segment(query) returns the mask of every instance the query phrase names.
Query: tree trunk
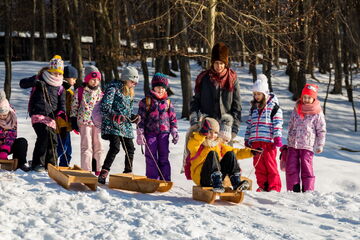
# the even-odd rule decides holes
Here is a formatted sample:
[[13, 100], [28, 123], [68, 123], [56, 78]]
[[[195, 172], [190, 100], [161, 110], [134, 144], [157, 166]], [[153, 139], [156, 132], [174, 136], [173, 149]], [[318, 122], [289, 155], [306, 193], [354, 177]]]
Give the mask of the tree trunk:
[[40, 37], [42, 44], [42, 60], [45, 61], [49, 61], [48, 53], [48, 49], [46, 35], [46, 24], [45, 7], [45, 0], [40, 0], [40, 5], [41, 23]]
[[[208, 2], [207, 21], [207, 38], [208, 44], [207, 42], [208, 50], [208, 56], [211, 56], [212, 47], [214, 46], [215, 42], [215, 28], [216, 14], [216, 10], [217, 0], [209, 0]], [[207, 67], [209, 68], [211, 64], [211, 62], [210, 57], [209, 60], [207, 62]]]
[[30, 60], [36, 60], [35, 42], [35, 38], [36, 20], [36, 8], [37, 8], [36, 4], [37, 0], [32, 0], [33, 5], [32, 8], [32, 17], [31, 15], [32, 21], [31, 33], [30, 42]]
[[[342, 92], [342, 72], [341, 51], [341, 41], [340, 24], [339, 22], [341, 21], [339, 16], [335, 16], [334, 24], [333, 29], [334, 27], [333, 46], [333, 52], [334, 68], [335, 72], [334, 77], [334, 87], [332, 91], [330, 92], [333, 94], [341, 94]], [[340, 3], [336, 0], [336, 7], [340, 12], [339, 5]]]
[[12, 61], [11, 63], [12, 57], [12, 11], [11, 13], [12, 5], [12, 0], [5, 0], [4, 5], [6, 6], [2, 6], [5, 10], [5, 40], [4, 49], [5, 70], [5, 74], [4, 89], [7, 99], [10, 100], [11, 94], [12, 69]]
[[54, 17], [56, 21], [57, 29], [56, 27], [57, 31], [56, 52], [64, 58], [68, 57], [69, 56], [65, 56], [65, 52], [64, 49], [65, 49], [63, 36], [64, 26], [64, 4], [59, 0], [53, 0], [53, 4], [57, 4], [56, 5], [54, 8], [56, 9], [55, 15], [56, 13], [57, 17]]
[[[184, 30], [180, 35], [179, 47], [181, 55], [179, 58], [180, 68], [181, 85], [183, 101], [183, 104], [181, 117], [184, 118], [184, 117], [188, 119], [190, 114], [190, 104], [192, 96], [191, 76], [189, 59], [186, 55], [188, 54], [188, 35], [187, 30]], [[179, 29], [183, 29], [187, 24], [187, 22], [183, 12], [181, 10], [178, 15], [179, 23]]]

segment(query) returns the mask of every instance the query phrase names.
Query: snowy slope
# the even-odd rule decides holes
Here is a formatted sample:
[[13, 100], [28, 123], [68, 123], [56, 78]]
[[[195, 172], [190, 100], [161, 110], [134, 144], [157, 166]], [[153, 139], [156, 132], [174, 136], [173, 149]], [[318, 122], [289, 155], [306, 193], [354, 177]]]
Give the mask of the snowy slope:
[[[236, 239], [360, 239], [360, 185], [358, 176], [360, 172], [360, 153], [341, 151], [340, 146], [355, 150], [360, 150], [360, 134], [353, 132], [353, 116], [351, 105], [346, 101], [346, 97], [330, 95], [326, 111], [328, 130], [327, 140], [324, 153], [315, 156], [314, 163], [316, 177], [316, 192], [299, 194], [285, 192], [277, 193], [265, 193], [247, 192], [243, 204], [235, 205], [225, 202], [218, 202], [214, 206], [191, 200], [192, 181], [187, 181], [180, 173], [185, 134], [189, 124], [184, 120], [179, 120], [180, 140], [178, 144], [170, 146], [170, 157], [174, 186], [169, 192], [160, 194], [142, 194], [112, 190], [100, 186], [96, 192], [84, 191], [83, 187], [77, 185], [73, 191], [68, 191], [59, 186], [44, 173], [5, 172], [0, 170], [0, 239]], [[19, 89], [18, 84], [20, 79], [36, 73], [46, 63], [36, 62], [13, 62], [13, 86], [11, 102], [16, 108], [19, 119], [19, 136], [26, 137], [29, 142], [28, 159], [31, 159], [36, 136], [27, 117], [28, 90]], [[286, 141], [286, 130], [288, 119], [294, 104], [290, 99], [291, 95], [287, 90], [288, 81], [283, 69], [274, 72], [274, 89], [284, 110], [285, 125], [283, 141]], [[251, 99], [251, 80], [246, 69], [235, 66], [240, 79], [243, 105], [243, 121], [246, 117]], [[181, 110], [180, 77], [171, 79], [170, 83], [177, 95], [171, 98], [180, 116]], [[134, 162], [134, 173], [144, 174], [145, 167], [144, 158], [138, 146]], [[243, 174], [255, 181], [251, 158], [239, 162], [243, 170]], [[79, 136], [72, 135], [74, 156], [72, 162], [79, 165], [80, 159]], [[122, 150], [114, 162], [111, 173], [122, 173], [124, 154]], [[322, 103], [325, 96], [327, 76], [319, 75], [321, 92], [319, 96]], [[238, 147], [242, 147], [245, 128], [241, 126]], [[4, 74], [4, 64], [0, 62], [0, 84], [3, 85]], [[137, 87], [137, 101], [143, 96], [141, 82]], [[192, 77], [196, 77], [200, 70], [196, 65], [192, 65]], [[355, 98], [359, 109], [360, 94], [358, 89]], [[281, 172], [284, 187], [285, 175]], [[104, 141], [106, 152], [108, 142]]]

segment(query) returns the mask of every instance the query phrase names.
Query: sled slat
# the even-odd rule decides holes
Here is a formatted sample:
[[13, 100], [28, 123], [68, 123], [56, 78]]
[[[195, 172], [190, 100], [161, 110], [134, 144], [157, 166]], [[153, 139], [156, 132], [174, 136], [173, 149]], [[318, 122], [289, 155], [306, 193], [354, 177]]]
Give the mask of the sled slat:
[[235, 203], [240, 203], [243, 201], [244, 197], [244, 192], [238, 192], [231, 190], [229, 189], [231, 188], [226, 188], [226, 191], [222, 193], [213, 192], [211, 187], [210, 187], [193, 186], [193, 199], [196, 200], [206, 202], [212, 204], [213, 204], [218, 196], [220, 200], [222, 200]]
[[16, 170], [18, 165], [18, 159], [0, 159], [0, 161], [1, 169], [11, 171]]

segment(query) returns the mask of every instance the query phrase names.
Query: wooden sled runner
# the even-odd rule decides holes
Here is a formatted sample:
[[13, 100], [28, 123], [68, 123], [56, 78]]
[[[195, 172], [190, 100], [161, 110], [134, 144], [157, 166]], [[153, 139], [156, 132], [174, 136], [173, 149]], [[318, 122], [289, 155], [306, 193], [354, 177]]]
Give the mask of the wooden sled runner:
[[[225, 193], [220, 193], [214, 192], [212, 191], [212, 187], [193, 186], [193, 192], [192, 192], [194, 201], [195, 200], [202, 201], [211, 204], [213, 204], [216, 200], [218, 198], [221, 200], [236, 203], [236, 204], [241, 203], [244, 199], [245, 192], [239, 192], [235, 191], [230, 188], [231, 184], [230, 185], [230, 181], [227, 176], [224, 180], [223, 184], [225, 189]], [[253, 189], [252, 188], [252, 180], [249, 179], [241, 176], [241, 180], [245, 180], [249, 181], [250, 186], [249, 190]]]
[[89, 171], [84, 170], [79, 167], [80, 166], [74, 165], [74, 167], [63, 167], [55, 166], [51, 164], [48, 164], [48, 173], [50, 177], [54, 180], [60, 185], [66, 189], [70, 188], [71, 184], [76, 183], [81, 183], [85, 185], [89, 188], [95, 192], [97, 188], [98, 178], [95, 176]]
[[157, 191], [160, 192], [166, 192], [170, 190], [172, 188], [173, 182], [164, 181], [160, 180], [150, 179], [144, 176], [140, 176], [126, 173], [122, 174], [111, 174], [109, 178], [109, 186], [110, 188], [119, 189], [138, 192], [143, 193], [153, 193]]
[[0, 161], [1, 169], [6, 170], [12, 171], [17, 169], [18, 163], [18, 159], [0, 159]]

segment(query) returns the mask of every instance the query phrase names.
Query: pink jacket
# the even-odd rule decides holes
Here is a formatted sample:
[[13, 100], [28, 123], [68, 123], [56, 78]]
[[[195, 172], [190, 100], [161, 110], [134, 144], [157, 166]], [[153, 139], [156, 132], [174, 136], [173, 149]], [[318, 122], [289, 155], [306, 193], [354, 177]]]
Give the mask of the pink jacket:
[[325, 117], [322, 111], [319, 114], [305, 115], [304, 119], [301, 119], [297, 112], [294, 110], [291, 115], [291, 116], [288, 128], [288, 137], [287, 139], [288, 143], [288, 147], [292, 147], [296, 149], [305, 149], [311, 151], [318, 148], [323, 148], [325, 144], [326, 126]]

